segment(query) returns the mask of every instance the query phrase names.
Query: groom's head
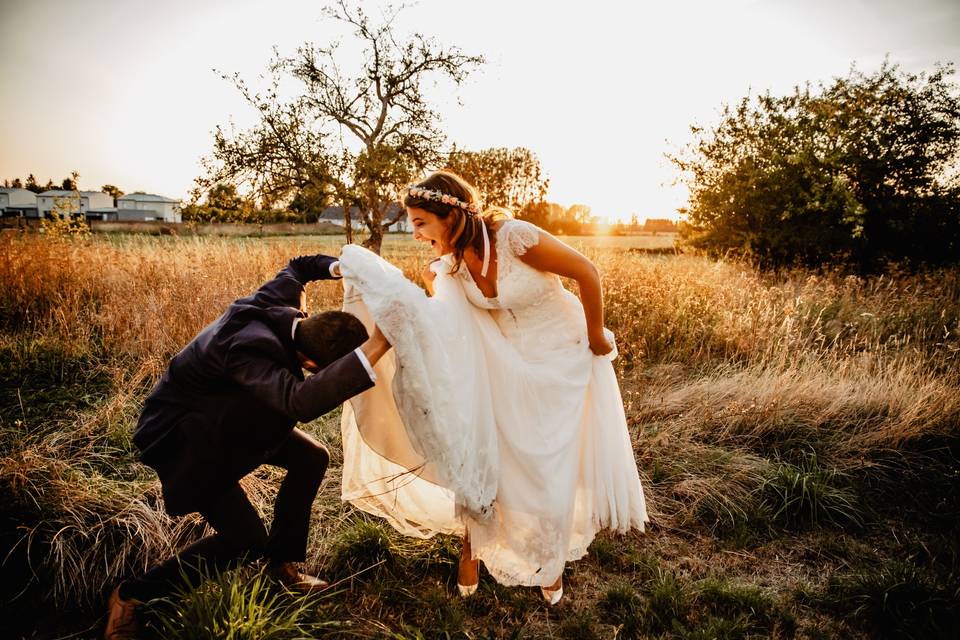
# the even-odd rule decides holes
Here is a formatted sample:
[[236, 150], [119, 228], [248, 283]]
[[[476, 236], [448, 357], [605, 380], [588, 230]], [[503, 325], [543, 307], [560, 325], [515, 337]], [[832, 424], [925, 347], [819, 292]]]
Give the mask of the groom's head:
[[322, 369], [336, 360], [359, 347], [369, 337], [366, 329], [360, 320], [351, 314], [340, 311], [326, 311], [307, 318], [299, 322], [295, 331], [294, 343], [304, 368], [312, 372]]

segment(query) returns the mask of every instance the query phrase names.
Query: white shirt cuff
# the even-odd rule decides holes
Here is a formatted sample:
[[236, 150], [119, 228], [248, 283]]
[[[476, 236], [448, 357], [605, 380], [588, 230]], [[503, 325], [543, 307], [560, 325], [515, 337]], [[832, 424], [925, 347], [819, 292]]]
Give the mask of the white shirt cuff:
[[303, 318], [299, 317], [295, 317], [292, 323], [291, 334], [291, 338], [295, 343], [295, 335], [296, 329], [299, 323]]
[[372, 366], [360, 347], [358, 347], [354, 352], [356, 353], [363, 366], [366, 370], [371, 381], [375, 383], [377, 378], [376, 374]]
[[330, 262], [329, 268], [329, 272], [332, 277], [336, 278], [340, 278], [341, 276], [336, 274], [334, 270], [334, 267], [338, 266], [340, 262], [338, 260], [331, 263]]

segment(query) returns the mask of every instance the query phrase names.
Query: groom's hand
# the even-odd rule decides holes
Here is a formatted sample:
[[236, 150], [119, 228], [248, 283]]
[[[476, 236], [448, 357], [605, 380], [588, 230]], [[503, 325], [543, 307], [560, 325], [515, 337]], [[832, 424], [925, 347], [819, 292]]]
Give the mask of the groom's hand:
[[375, 365], [378, 360], [392, 347], [378, 326], [374, 324], [374, 331], [366, 341], [361, 346], [362, 351], [367, 358], [371, 365]]

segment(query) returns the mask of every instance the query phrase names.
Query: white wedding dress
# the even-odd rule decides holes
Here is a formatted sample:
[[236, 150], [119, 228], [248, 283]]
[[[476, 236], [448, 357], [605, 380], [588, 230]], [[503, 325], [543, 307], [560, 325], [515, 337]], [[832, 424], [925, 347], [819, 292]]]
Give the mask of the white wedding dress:
[[377, 385], [343, 405], [342, 430], [344, 455], [342, 497], [358, 508], [381, 517], [403, 534], [426, 538], [437, 533], [469, 534], [472, 550], [498, 582], [509, 585], [549, 586], [561, 575], [565, 562], [582, 558], [598, 529], [643, 530], [647, 512], [611, 356], [594, 356], [588, 346], [581, 301], [564, 288], [556, 275], [536, 270], [518, 259], [545, 232], [524, 221], [506, 220], [496, 232], [497, 298], [486, 298], [464, 264], [453, 274], [451, 255], [433, 263], [435, 296], [430, 297], [381, 257], [354, 245], [344, 246], [340, 266], [344, 279], [344, 309], [360, 317], [370, 328], [375, 320], [394, 348], [376, 364]]

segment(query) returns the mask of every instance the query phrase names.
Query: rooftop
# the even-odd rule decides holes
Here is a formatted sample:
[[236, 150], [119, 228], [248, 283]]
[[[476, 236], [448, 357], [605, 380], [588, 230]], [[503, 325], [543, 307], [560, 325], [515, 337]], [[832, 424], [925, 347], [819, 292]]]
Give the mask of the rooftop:
[[[37, 195], [41, 196], [56, 197], [72, 196], [76, 194], [76, 191], [66, 190], [48, 190]], [[78, 193], [82, 196], [87, 196], [99, 194], [102, 195], [108, 195], [100, 191], [81, 191]]]
[[[319, 220], [334, 220], [341, 221], [344, 217], [343, 207], [337, 206], [332, 206], [324, 208], [319, 215]], [[391, 203], [388, 207], [384, 217], [384, 221], [394, 222], [403, 215], [404, 209], [397, 203]], [[351, 207], [350, 212], [351, 220], [356, 221], [362, 221], [363, 217], [360, 211], [357, 207]]]
[[119, 200], [130, 200], [144, 202], [156, 202], [177, 203], [180, 201], [155, 194], [133, 193], [131, 194], [126, 194], [116, 199]]

